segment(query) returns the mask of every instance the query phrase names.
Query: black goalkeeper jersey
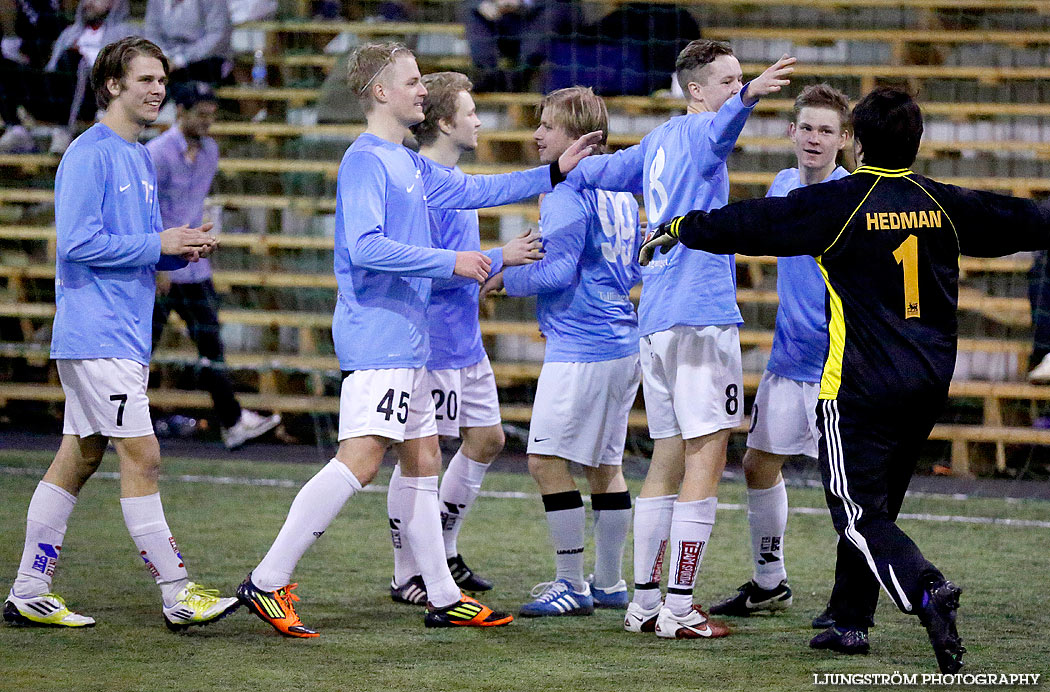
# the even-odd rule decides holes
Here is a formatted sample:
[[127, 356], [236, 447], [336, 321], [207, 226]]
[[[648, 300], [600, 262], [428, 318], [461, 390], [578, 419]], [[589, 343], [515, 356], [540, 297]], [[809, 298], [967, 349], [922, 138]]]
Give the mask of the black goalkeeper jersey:
[[817, 259], [827, 286], [826, 307], [829, 329], [829, 347], [821, 381], [820, 398], [880, 407], [899, 405], [903, 408], [946, 397], [956, 358], [959, 255], [993, 257], [1050, 247], [1050, 210], [1032, 201], [943, 184], [905, 170], [889, 170], [864, 166], [845, 179], [802, 187], [785, 197], [747, 200], [708, 213], [696, 211], [678, 219], [677, 233], [684, 246], [713, 253], [786, 256], [811, 255]]

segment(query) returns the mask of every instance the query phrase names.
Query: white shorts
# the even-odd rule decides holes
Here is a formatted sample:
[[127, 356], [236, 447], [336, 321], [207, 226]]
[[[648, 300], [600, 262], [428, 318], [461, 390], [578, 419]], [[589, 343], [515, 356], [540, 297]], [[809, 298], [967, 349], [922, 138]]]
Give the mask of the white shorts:
[[60, 359], [56, 361], [60, 381], [66, 397], [63, 428], [63, 434], [84, 437], [99, 434], [109, 437], [126, 438], [154, 435], [146, 392], [148, 381], [149, 367], [129, 359], [107, 358], [103, 359]]
[[501, 418], [495, 378], [489, 359], [486, 355], [480, 362], [466, 368], [427, 370], [427, 387], [433, 397], [438, 434], [444, 436], [459, 437], [461, 428], [486, 427], [501, 424]]
[[640, 345], [644, 399], [650, 434], [654, 440], [680, 435], [684, 439], [691, 439], [740, 425], [743, 418], [742, 370], [738, 328], [731, 326], [678, 326], [641, 338]]
[[819, 383], [801, 382], [777, 375], [766, 370], [760, 381], [751, 414], [751, 425], [747, 441], [747, 447], [774, 454], [785, 455], [800, 454], [817, 458], [819, 437], [816, 419], [816, 408], [819, 392]]
[[400, 442], [437, 434], [433, 401], [427, 388], [426, 368], [356, 370], [349, 374], [341, 384], [338, 440], [374, 435]]
[[527, 450], [529, 454], [554, 456], [591, 467], [602, 465], [621, 465], [622, 461], [629, 415], [636, 397], [640, 378], [640, 368], [637, 354], [608, 361], [582, 363], [570, 362], [550, 362], [543, 365], [538, 381], [533, 409]]

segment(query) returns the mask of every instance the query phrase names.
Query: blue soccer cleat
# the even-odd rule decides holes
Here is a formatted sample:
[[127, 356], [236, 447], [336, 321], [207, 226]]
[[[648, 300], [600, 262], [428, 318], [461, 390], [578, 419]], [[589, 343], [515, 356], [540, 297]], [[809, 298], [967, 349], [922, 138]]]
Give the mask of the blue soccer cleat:
[[538, 585], [533, 589], [531, 595], [536, 599], [522, 606], [519, 613], [523, 617], [572, 616], [592, 615], [594, 611], [594, 600], [586, 583], [582, 592], [575, 591], [567, 580], [562, 579], [551, 582], [545, 582]]
[[618, 583], [604, 589], [595, 586], [593, 582], [593, 575], [587, 579], [595, 607], [598, 608], [620, 610], [626, 609], [630, 600], [626, 583], [622, 578]]

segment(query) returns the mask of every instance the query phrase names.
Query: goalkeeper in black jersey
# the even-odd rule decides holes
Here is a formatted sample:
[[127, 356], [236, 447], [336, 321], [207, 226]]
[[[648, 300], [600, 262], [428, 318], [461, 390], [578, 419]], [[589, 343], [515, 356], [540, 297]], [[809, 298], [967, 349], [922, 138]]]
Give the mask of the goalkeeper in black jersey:
[[919, 454], [945, 404], [956, 358], [959, 254], [988, 258], [1050, 247], [1050, 209], [1028, 200], [945, 185], [910, 172], [923, 130], [920, 107], [905, 92], [881, 87], [868, 94], [853, 110], [852, 121], [860, 167], [847, 178], [797, 189], [785, 197], [748, 200], [709, 212], [695, 211], [657, 227], [641, 250], [641, 263], [676, 243], [710, 253], [816, 257], [826, 282], [829, 341], [818, 402], [819, 460], [828, 505], [840, 536], [835, 587], [829, 605], [837, 626], [815, 636], [811, 647], [865, 654], [880, 584], [901, 611], [916, 614], [927, 629], [941, 672], [957, 672], [962, 665], [963, 647], [954, 623], [960, 589], [942, 575], [895, 522]]

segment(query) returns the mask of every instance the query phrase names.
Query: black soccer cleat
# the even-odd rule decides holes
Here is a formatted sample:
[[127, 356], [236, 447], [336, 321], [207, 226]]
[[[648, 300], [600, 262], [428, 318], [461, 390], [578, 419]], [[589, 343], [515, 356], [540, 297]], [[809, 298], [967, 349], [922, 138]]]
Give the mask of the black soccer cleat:
[[390, 585], [390, 595], [392, 600], [397, 603], [412, 605], [426, 605], [427, 601], [427, 595], [426, 588], [421, 575], [416, 575], [400, 586], [396, 586], [392, 578]]
[[753, 581], [749, 581], [738, 588], [738, 593], [712, 606], [708, 611], [713, 615], [746, 617], [753, 613], [761, 611], [768, 611], [773, 612], [786, 609], [792, 605], [792, 592], [785, 579], [772, 589], [762, 589]]
[[942, 673], [957, 673], [963, 666], [962, 656], [966, 651], [956, 627], [956, 612], [958, 608], [961, 588], [950, 581], [944, 580], [937, 583], [931, 584], [923, 594], [923, 600], [918, 612], [919, 619], [926, 629], [938, 663], [939, 669]]
[[493, 582], [480, 576], [467, 566], [461, 555], [457, 553], [456, 557], [448, 558], [447, 563], [452, 576], [461, 590], [474, 593], [488, 591], [493, 588]]
[[809, 643], [810, 648], [817, 649], [826, 649], [849, 655], [867, 654], [871, 650], [866, 630], [856, 629], [841, 629], [837, 627], [832, 627], [812, 637]]
[[823, 611], [812, 619], [811, 624], [812, 628], [822, 630], [836, 626], [836, 621], [829, 603]]

